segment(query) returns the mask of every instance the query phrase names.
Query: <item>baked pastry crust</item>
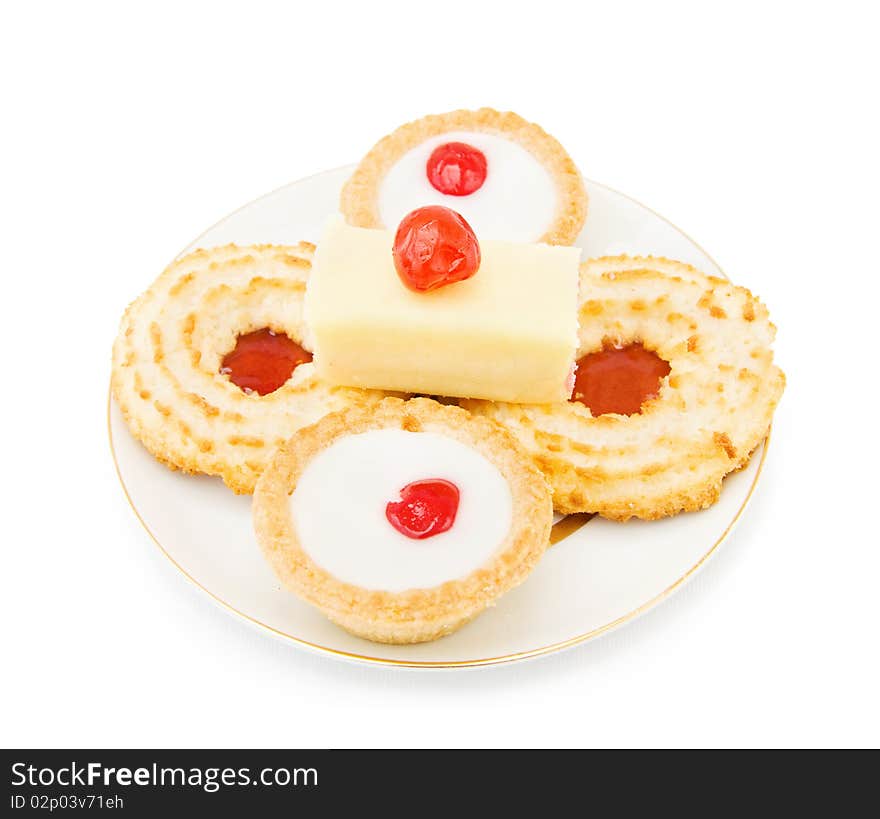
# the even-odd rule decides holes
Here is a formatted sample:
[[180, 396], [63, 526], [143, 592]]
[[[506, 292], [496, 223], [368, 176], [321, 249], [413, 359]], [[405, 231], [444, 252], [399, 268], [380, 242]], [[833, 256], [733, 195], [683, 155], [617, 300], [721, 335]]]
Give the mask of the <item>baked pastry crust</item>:
[[223, 356], [233, 348], [238, 335], [266, 327], [285, 334], [308, 350], [310, 346], [301, 309], [314, 246], [302, 243], [294, 246], [257, 245], [245, 247], [232, 245], [193, 252], [172, 263], [143, 295], [126, 309], [113, 350], [112, 391], [132, 432], [159, 461], [184, 472], [218, 475], [237, 493], [250, 493], [275, 447], [298, 429], [334, 410], [377, 403], [385, 393], [330, 386], [318, 378], [311, 363], [299, 365], [287, 383], [274, 392], [263, 396], [247, 394], [219, 372]]
[[[460, 408], [422, 398], [408, 400], [388, 398], [372, 409], [353, 409], [328, 415], [316, 424], [300, 431], [281, 447], [258, 482], [254, 496], [253, 511], [255, 530], [264, 555], [284, 586], [325, 613], [329, 619], [356, 635], [379, 642], [404, 644], [428, 641], [447, 635], [467, 623], [508, 590], [520, 584], [537, 563], [548, 544], [552, 518], [552, 504], [545, 480], [514, 437], [488, 419], [475, 417]], [[370, 590], [341, 581], [317, 565], [300, 544], [290, 510], [289, 497], [310, 460], [338, 439], [370, 430], [389, 428], [440, 433], [476, 449], [500, 470], [509, 483], [513, 500], [512, 522], [507, 538], [488, 562], [465, 577], [430, 588], [393, 592]]]
[[448, 132], [464, 130], [485, 132], [506, 137], [522, 146], [541, 162], [555, 181], [557, 192], [557, 210], [553, 221], [539, 241], [550, 244], [572, 245], [583, 227], [587, 211], [587, 194], [577, 167], [560, 143], [536, 124], [527, 121], [513, 112], [500, 112], [490, 108], [459, 110], [437, 115], [430, 115], [404, 125], [379, 141], [362, 160], [341, 191], [340, 209], [350, 225], [368, 228], [382, 228], [378, 204], [378, 196], [382, 181], [389, 170], [403, 155], [427, 139]]
[[708, 507], [717, 500], [725, 475], [746, 465], [753, 451], [767, 435], [774, 410], [783, 392], [786, 377], [774, 363], [771, 345], [776, 332], [765, 306], [746, 289], [704, 274], [687, 264], [662, 258], [617, 256], [589, 260], [581, 266], [579, 358], [610, 343], [621, 345], [639, 341], [665, 359], [671, 367], [656, 398], [643, 404], [642, 413], [629, 416], [607, 414], [596, 417], [581, 403], [521, 405], [465, 400], [460, 405], [504, 424], [526, 447], [551, 484], [555, 509], [561, 513], [594, 512], [613, 520], [652, 519]]

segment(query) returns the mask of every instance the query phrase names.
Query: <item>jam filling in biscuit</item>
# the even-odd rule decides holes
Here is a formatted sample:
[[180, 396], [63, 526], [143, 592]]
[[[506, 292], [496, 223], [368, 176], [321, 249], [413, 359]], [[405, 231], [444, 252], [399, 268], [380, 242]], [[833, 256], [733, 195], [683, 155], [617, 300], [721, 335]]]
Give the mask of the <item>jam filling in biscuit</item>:
[[459, 488], [453, 483], [444, 479], [427, 479], [409, 483], [400, 491], [400, 500], [387, 503], [385, 514], [388, 521], [396, 530], [413, 539], [425, 539], [449, 530], [455, 521], [460, 499]]
[[312, 354], [284, 334], [275, 332], [267, 327], [259, 330], [238, 336], [234, 349], [224, 357], [221, 364], [220, 373], [228, 375], [230, 380], [247, 393], [268, 394], [280, 388], [289, 379], [297, 365], [312, 361]]
[[441, 193], [454, 196], [467, 196], [478, 190], [486, 180], [488, 165], [485, 154], [473, 146], [463, 142], [447, 142], [434, 149], [426, 163], [426, 172], [431, 185]]
[[644, 403], [658, 396], [662, 378], [670, 373], [669, 363], [638, 342], [621, 347], [609, 346], [580, 358], [577, 363], [574, 389], [570, 400], [580, 402], [587, 406], [594, 416], [610, 413], [628, 415], [640, 413]]

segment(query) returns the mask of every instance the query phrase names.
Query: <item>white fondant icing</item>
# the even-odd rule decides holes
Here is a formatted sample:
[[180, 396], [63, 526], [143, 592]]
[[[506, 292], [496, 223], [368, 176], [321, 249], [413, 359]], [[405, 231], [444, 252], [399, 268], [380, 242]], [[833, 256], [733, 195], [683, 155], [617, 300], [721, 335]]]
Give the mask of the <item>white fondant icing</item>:
[[[478, 451], [456, 440], [436, 433], [383, 429], [343, 437], [317, 455], [305, 468], [290, 499], [292, 520], [302, 547], [316, 563], [339, 580], [369, 589], [393, 592], [432, 587], [466, 576], [487, 562], [506, 538], [512, 521], [512, 497], [508, 483], [497, 468]], [[400, 489], [413, 481], [440, 477], [456, 484], [461, 496], [455, 523], [449, 531], [422, 540], [412, 539], [395, 530], [385, 517], [387, 502], [399, 500]]]
[[[461, 213], [473, 228], [478, 238], [525, 242], [536, 242], [546, 231], [555, 216], [557, 204], [557, 192], [553, 179], [540, 162], [526, 149], [507, 138], [480, 132], [448, 132], [427, 140], [406, 153], [387, 173], [381, 185], [378, 199], [380, 218], [388, 229], [395, 230], [403, 217], [416, 208], [428, 205], [443, 205]], [[487, 176], [483, 185], [474, 193], [464, 196], [452, 196], [440, 193], [431, 185], [426, 172], [426, 165], [432, 151], [439, 145], [454, 141], [467, 143], [481, 150], [487, 158]]]

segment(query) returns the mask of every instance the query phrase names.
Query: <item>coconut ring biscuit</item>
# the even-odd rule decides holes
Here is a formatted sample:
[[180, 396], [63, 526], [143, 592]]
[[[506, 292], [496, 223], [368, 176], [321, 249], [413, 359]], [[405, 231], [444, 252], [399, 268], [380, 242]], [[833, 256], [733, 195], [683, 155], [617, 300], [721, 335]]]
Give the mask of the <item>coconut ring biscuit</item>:
[[[255, 531], [264, 555], [285, 587], [321, 610], [329, 619], [358, 636], [384, 643], [412, 643], [432, 640], [455, 631], [525, 579], [547, 547], [552, 520], [550, 494], [542, 475], [513, 437], [493, 422], [426, 398], [387, 399], [371, 410], [354, 409], [332, 414], [296, 434], [279, 449], [257, 484], [253, 505]], [[440, 481], [456, 496], [455, 508], [445, 507], [443, 523], [432, 536], [416, 537], [392, 522], [409, 513], [424, 531], [426, 519], [433, 527], [436, 496], [409, 496], [413, 488]]]
[[193, 252], [172, 263], [126, 311], [113, 350], [112, 391], [133, 434], [161, 461], [175, 470], [220, 476], [236, 493], [250, 493], [276, 445], [296, 431], [334, 410], [374, 403], [382, 398], [381, 392], [332, 387], [318, 379], [310, 362], [297, 365], [286, 382], [269, 394], [248, 393], [231, 381], [229, 373], [221, 372], [226, 355], [236, 347], [238, 337], [255, 331], [288, 336], [292, 349], [301, 344], [301, 358], [310, 359], [308, 338], [302, 315], [304, 291], [315, 247], [305, 242], [295, 246], [228, 246]]
[[444, 205], [462, 214], [481, 238], [572, 245], [584, 224], [587, 207], [587, 195], [577, 167], [558, 141], [534, 124], [513, 113], [483, 108], [428, 116], [402, 126], [378, 142], [365, 156], [342, 190], [340, 208], [349, 224], [369, 228], [395, 228], [406, 213], [425, 205]]
[[786, 380], [774, 363], [771, 347], [775, 332], [765, 307], [746, 289], [706, 275], [682, 263], [659, 258], [620, 257], [592, 259], [582, 265], [578, 359], [600, 350], [640, 343], [668, 363], [668, 373], [659, 380], [659, 392], [634, 414], [593, 414], [581, 401], [543, 405], [494, 404], [482, 401], [461, 402], [472, 411], [505, 424], [533, 455], [552, 487], [555, 508], [562, 513], [595, 512], [609, 519], [651, 519], [707, 507], [719, 497], [723, 476], [746, 465], [754, 449], [765, 438]]

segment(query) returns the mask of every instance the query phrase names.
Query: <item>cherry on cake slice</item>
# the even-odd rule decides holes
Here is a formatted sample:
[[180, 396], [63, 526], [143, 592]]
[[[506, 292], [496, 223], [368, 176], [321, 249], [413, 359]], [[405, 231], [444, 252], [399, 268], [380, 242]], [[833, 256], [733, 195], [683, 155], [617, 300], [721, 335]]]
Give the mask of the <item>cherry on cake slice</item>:
[[432, 206], [409, 213], [396, 231], [356, 228], [337, 217], [329, 223], [319, 243], [306, 295], [306, 317], [312, 337], [316, 370], [330, 383], [422, 394], [534, 403], [562, 402], [570, 397], [578, 328], [578, 269], [580, 250], [570, 247], [477, 239], [467, 222], [447, 208]]

